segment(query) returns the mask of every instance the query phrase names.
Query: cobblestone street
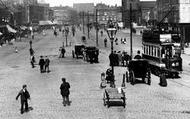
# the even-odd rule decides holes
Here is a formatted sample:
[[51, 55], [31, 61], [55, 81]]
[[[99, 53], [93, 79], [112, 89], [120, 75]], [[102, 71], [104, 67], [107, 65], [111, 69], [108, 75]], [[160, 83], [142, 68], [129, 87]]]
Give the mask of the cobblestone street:
[[[40, 37], [39, 41], [33, 42], [33, 48], [35, 52], [37, 63], [40, 55], [48, 56], [50, 59], [50, 73], [45, 73], [41, 74], [39, 70], [39, 66], [37, 66], [33, 69], [30, 64], [29, 55], [29, 43], [17, 42], [14, 44], [18, 47], [22, 47], [18, 53], [13, 52], [14, 46], [9, 46], [1, 47], [0, 52], [0, 119], [190, 119], [190, 85], [184, 86], [186, 80], [189, 84], [190, 74], [180, 74], [182, 75], [180, 79], [168, 79], [168, 87], [161, 87], [158, 85], [159, 81], [158, 77], [151, 75], [152, 83], [150, 86], [145, 84], [140, 84], [132, 85], [126, 82], [125, 94], [126, 92], [126, 108], [119, 106], [112, 106], [108, 108], [103, 105], [103, 93], [104, 89], [99, 89], [100, 81], [100, 74], [109, 68], [109, 61], [108, 56], [110, 52], [110, 43], [107, 48], [103, 47], [103, 38], [108, 36], [105, 32], [103, 37], [99, 37], [99, 46], [100, 50], [99, 59], [99, 63], [91, 64], [86, 62], [81, 59], [72, 58], [72, 52], [74, 44], [81, 41], [82, 31], [77, 30], [75, 37], [68, 35], [68, 43], [71, 42], [72, 46], [66, 47], [66, 58], [58, 58], [59, 54], [59, 49], [65, 41], [65, 37], [60, 33], [57, 37], [53, 36], [53, 31], [47, 30], [47, 35], [42, 37], [41, 34], [37, 34], [36, 38]], [[20, 101], [15, 100], [17, 93], [21, 89], [23, 84], [27, 84], [31, 97], [29, 104], [34, 109], [27, 113], [20, 115]], [[65, 77], [71, 86], [70, 94], [71, 105], [64, 107], [62, 103], [62, 98], [60, 94], [61, 77]], [[127, 68], [123, 67], [115, 67], [116, 87], [121, 87], [123, 74], [126, 72]], [[134, 55], [137, 50], [141, 48], [140, 42], [138, 42], [140, 36], [134, 36]], [[129, 51], [129, 42], [125, 45], [114, 45], [114, 49], [119, 50], [125, 50]], [[90, 39], [87, 39], [87, 45], [95, 45], [95, 40], [94, 33], [92, 30]], [[119, 37], [129, 37], [129, 34], [123, 33], [119, 30], [117, 34]], [[187, 65], [186, 68], [190, 68]]]

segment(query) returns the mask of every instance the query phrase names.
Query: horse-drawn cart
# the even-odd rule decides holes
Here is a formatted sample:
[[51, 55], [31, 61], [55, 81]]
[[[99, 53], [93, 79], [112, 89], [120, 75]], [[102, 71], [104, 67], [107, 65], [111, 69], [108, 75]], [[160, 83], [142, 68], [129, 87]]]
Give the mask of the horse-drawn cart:
[[142, 81], [150, 85], [151, 83], [151, 73], [149, 64], [147, 60], [141, 59], [134, 59], [130, 61], [128, 66], [129, 80], [131, 83], [132, 84], [134, 85], [136, 82], [137, 78], [142, 78]]
[[76, 44], [78, 45], [75, 45], [73, 50], [72, 51], [72, 55], [74, 59], [76, 56], [77, 60], [79, 57], [83, 57], [83, 50], [85, 49], [85, 45], [80, 44]]

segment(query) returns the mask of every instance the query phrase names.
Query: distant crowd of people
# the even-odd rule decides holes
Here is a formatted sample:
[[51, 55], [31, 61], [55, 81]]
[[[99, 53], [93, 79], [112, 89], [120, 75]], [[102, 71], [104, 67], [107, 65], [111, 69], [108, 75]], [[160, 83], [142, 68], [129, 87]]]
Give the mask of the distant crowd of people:
[[[120, 50], [119, 52], [114, 51], [113, 53], [110, 53], [109, 58], [110, 62], [110, 66], [127, 66], [128, 65], [128, 61], [132, 59], [130, 55], [126, 52], [124, 50], [121, 54]], [[135, 55], [134, 59], [142, 59], [142, 57], [139, 50], [137, 51], [137, 55]]]
[[128, 53], [124, 51], [122, 53], [120, 52], [116, 53], [118, 52], [115, 51], [109, 55], [110, 65], [111, 66], [117, 66], [122, 65], [123, 66], [127, 66], [128, 61], [132, 58], [128, 55]]
[[[120, 39], [121, 43], [122, 44], [126, 44], [127, 43], [127, 39], [126, 38], [122, 38]], [[104, 38], [104, 47], [107, 47], [107, 42], [108, 42], [107, 38]], [[118, 46], [118, 41], [119, 41], [117, 37], [114, 41], [116, 46], [117, 44]]]

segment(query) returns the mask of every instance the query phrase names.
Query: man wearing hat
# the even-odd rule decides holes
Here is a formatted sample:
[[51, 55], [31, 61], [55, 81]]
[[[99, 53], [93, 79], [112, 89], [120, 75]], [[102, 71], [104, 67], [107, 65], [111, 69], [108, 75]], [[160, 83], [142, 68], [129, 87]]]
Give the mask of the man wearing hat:
[[39, 64], [40, 66], [40, 72], [43, 73], [44, 71], [45, 59], [44, 61], [43, 56], [40, 56]]
[[[30, 99], [30, 95], [28, 91], [27, 90], [27, 85], [23, 85], [22, 89], [20, 91], [16, 97], [16, 99], [17, 101], [20, 95], [21, 105], [21, 114], [25, 113], [23, 112], [25, 111], [28, 111], [28, 99]], [[25, 106], [25, 110], [24, 109], [24, 104]]]
[[69, 92], [70, 84], [68, 82], [67, 83], [65, 78], [62, 78], [62, 83], [60, 87], [62, 98], [63, 96], [63, 105], [65, 106], [67, 105], [65, 104], [70, 105], [69, 101], [69, 97], [70, 91]]

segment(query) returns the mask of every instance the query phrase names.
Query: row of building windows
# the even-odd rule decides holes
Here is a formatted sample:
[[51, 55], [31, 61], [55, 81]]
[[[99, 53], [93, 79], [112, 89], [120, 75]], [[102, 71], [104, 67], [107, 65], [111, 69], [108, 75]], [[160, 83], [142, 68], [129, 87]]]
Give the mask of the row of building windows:
[[112, 20], [116, 21], [118, 19], [116, 18], [109, 18], [111, 17], [106, 18], [102, 17], [104, 18], [99, 18], [96, 20], [101, 21], [99, 20], [105, 21]]

